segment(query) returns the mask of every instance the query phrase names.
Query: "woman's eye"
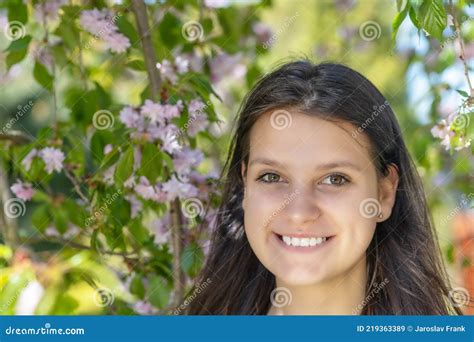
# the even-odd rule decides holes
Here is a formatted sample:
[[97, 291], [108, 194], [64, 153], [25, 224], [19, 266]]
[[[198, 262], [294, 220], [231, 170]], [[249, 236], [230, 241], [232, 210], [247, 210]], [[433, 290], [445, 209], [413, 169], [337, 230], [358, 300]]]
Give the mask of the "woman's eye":
[[279, 181], [280, 180], [280, 176], [274, 173], [265, 173], [256, 180], [266, 183], [275, 183]]
[[338, 174], [332, 174], [325, 178], [321, 183], [324, 184], [339, 186], [341, 186], [345, 184], [349, 181], [345, 176]]

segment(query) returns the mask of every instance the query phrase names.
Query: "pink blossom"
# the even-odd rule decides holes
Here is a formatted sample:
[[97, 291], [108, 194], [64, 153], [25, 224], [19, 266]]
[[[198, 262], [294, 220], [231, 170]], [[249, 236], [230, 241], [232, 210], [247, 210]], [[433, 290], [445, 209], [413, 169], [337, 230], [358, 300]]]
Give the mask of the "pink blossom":
[[179, 117], [181, 112], [183, 108], [182, 102], [180, 99], [175, 105], [169, 104], [164, 105], [164, 117], [168, 119], [169, 120], [173, 119], [171, 118]]
[[180, 174], [184, 174], [190, 171], [190, 169], [199, 165], [204, 159], [204, 154], [200, 150], [192, 149], [186, 147], [180, 151], [176, 152], [173, 161], [175, 170]]
[[268, 25], [260, 22], [256, 22], [252, 27], [253, 32], [256, 34], [257, 38], [260, 43], [264, 44], [264, 47], [268, 47], [272, 44], [271, 39], [273, 33], [271, 29]]
[[177, 131], [169, 127], [172, 126], [177, 127], [173, 125], [168, 125], [170, 126], [167, 126], [161, 137], [160, 137], [162, 141], [162, 149], [171, 154], [181, 149], [181, 145], [179, 143], [177, 139]]
[[15, 196], [23, 200], [24, 201], [30, 201], [33, 196], [35, 192], [35, 191], [30, 183], [24, 183], [21, 181], [17, 179], [16, 183], [15, 183], [10, 187], [11, 191], [15, 194]]
[[171, 83], [173, 83], [173, 84], [177, 82], [177, 75], [175, 70], [171, 62], [165, 59], [160, 63], [157, 63], [156, 67], [157, 67], [160, 72], [162, 77], [167, 80]]
[[42, 158], [46, 165], [46, 171], [50, 174], [54, 171], [60, 172], [63, 168], [63, 162], [65, 158], [65, 157], [64, 153], [60, 150], [55, 148], [49, 147], [47, 147], [42, 149], [39, 153], [40, 157]]
[[175, 63], [176, 69], [179, 74], [185, 73], [189, 71], [189, 61], [186, 59], [180, 56], [177, 56], [175, 59]]
[[118, 53], [122, 53], [126, 51], [131, 45], [129, 40], [127, 37], [120, 33], [116, 32], [105, 35], [103, 38], [106, 47], [110, 49], [113, 52]]
[[140, 196], [145, 199], [153, 199], [155, 196], [155, 187], [151, 186], [147, 178], [142, 176], [140, 179], [139, 183], [134, 187], [134, 191]]
[[194, 185], [187, 183], [180, 182], [174, 174], [171, 179], [165, 183], [164, 183], [162, 188], [166, 195], [168, 201], [172, 201], [178, 197], [182, 199], [192, 197], [196, 197], [198, 193], [197, 189]]
[[242, 60], [242, 54], [231, 55], [233, 56], [223, 53], [210, 60], [209, 64], [211, 69], [211, 79], [213, 83], [218, 83], [225, 78], [229, 78], [233, 80], [237, 80], [242, 79], [246, 72], [246, 67]]
[[189, 136], [193, 137], [197, 135], [197, 133], [198, 133], [205, 130], [208, 126], [209, 125], [209, 121], [207, 120], [207, 116], [201, 113], [197, 113], [192, 117], [189, 123], [187, 131]]
[[81, 26], [87, 31], [97, 37], [102, 39], [107, 47], [113, 52], [120, 53], [125, 52], [131, 45], [129, 40], [126, 36], [119, 32], [117, 25], [115, 23], [115, 18], [110, 10], [106, 9], [99, 10], [95, 8], [91, 10], [85, 10], [81, 12], [80, 19]]
[[144, 104], [141, 108], [141, 112], [145, 117], [149, 118], [152, 123], [160, 123], [164, 124], [164, 110], [162, 105], [158, 103], [156, 103], [148, 99], [146, 100], [145, 100]]
[[41, 24], [46, 20], [54, 21], [54, 20], [58, 19], [60, 7], [68, 2], [67, 0], [47, 0], [43, 2], [36, 4], [34, 8], [35, 8], [34, 12], [37, 21]]
[[159, 245], [168, 243], [170, 241], [171, 233], [170, 229], [171, 225], [171, 217], [169, 213], [167, 213], [161, 218], [153, 220], [150, 225], [150, 229], [152, 233], [154, 233], [155, 237], [154, 239], [155, 243]]
[[133, 218], [137, 217], [139, 213], [143, 210], [143, 206], [142, 202], [137, 199], [135, 195], [131, 194], [130, 195], [126, 195], [125, 198], [130, 204], [131, 206], [131, 218]]
[[129, 106], [123, 108], [120, 112], [119, 117], [120, 121], [128, 128], [137, 128], [137, 129], [144, 126], [143, 118], [142, 118], [136, 110], [131, 107], [127, 107]]
[[108, 144], [104, 147], [104, 151], [103, 151], [105, 155], [109, 153], [113, 150], [113, 146], [112, 144]]
[[190, 101], [188, 105], [188, 110], [191, 115], [197, 114], [198, 112], [202, 112], [202, 111], [206, 106], [201, 100], [197, 99], [194, 99]]

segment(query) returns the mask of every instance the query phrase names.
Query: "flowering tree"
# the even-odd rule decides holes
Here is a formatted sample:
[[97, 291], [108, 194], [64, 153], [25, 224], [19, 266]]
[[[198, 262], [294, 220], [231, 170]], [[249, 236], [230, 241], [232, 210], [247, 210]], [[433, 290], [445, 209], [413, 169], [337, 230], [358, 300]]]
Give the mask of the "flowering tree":
[[[0, 137], [1, 151], [0, 187], [4, 210], [0, 216], [4, 243], [0, 250], [0, 258], [3, 268], [0, 283], [1, 313], [28, 313], [51, 314], [104, 311], [119, 313], [167, 313], [181, 301], [193, 278], [200, 270], [206, 251], [206, 239], [215, 215], [214, 209], [219, 202], [219, 157], [214, 146], [227, 141], [220, 135], [225, 128], [225, 120], [216, 114], [214, 103], [230, 104], [234, 97], [220, 85], [230, 77], [242, 83], [248, 65], [247, 82], [252, 83], [260, 71], [249, 62], [269, 33], [254, 16], [245, 21], [238, 19], [255, 11], [252, 6], [227, 6], [225, 1], [218, 1], [146, 4], [141, 0], [133, 0], [110, 6], [104, 1], [94, 1], [87, 5], [63, 0], [49, 0], [28, 2], [12, 0], [5, 5], [8, 16], [5, 25], [5, 36], [11, 41], [6, 51], [5, 64], [10, 73], [17, 65], [33, 64], [32, 76], [41, 87], [2, 128]], [[23, 118], [40, 96], [51, 102], [49, 122], [35, 132], [20, 129]], [[126, 88], [120, 97], [116, 84]]]

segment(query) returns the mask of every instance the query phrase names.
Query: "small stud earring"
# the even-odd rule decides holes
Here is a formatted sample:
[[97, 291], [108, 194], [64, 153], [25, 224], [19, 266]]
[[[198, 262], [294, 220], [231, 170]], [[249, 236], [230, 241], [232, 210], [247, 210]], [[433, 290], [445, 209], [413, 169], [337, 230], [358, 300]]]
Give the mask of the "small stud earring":
[[378, 215], [378, 218], [381, 219], [383, 218], [383, 214], [381, 211]]

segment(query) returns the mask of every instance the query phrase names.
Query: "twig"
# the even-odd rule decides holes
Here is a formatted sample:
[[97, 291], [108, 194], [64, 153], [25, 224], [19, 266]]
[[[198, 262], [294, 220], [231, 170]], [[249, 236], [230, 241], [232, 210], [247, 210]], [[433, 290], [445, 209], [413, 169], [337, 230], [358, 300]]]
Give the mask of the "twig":
[[87, 203], [89, 202], [89, 199], [84, 194], [80, 188], [80, 186], [77, 182], [73, 175], [66, 169], [65, 170], [65, 174], [66, 176], [72, 183], [76, 192], [81, 198], [83, 200]]
[[[132, 0], [132, 7], [136, 20], [143, 50], [146, 67], [150, 84], [151, 100], [156, 101], [158, 97], [161, 84], [161, 78], [156, 67], [156, 57], [152, 43], [146, 7], [142, 0]], [[174, 301], [173, 305], [177, 306], [182, 301], [184, 294], [184, 274], [181, 268], [181, 252], [183, 248], [182, 235], [182, 219], [181, 208], [179, 198], [171, 203], [172, 239], [173, 255]]]
[[453, 18], [453, 21], [455, 28], [456, 35], [459, 42], [460, 49], [460, 53], [459, 57], [463, 64], [464, 68], [464, 74], [467, 80], [468, 85], [470, 93], [470, 98], [474, 98], [474, 90], [471, 81], [469, 77], [469, 69], [467, 63], [465, 59], [464, 45], [460, 27], [459, 23], [456, 17], [456, 13], [454, 5], [452, 1], [453, 0], [449, 0], [450, 7], [450, 11]]

